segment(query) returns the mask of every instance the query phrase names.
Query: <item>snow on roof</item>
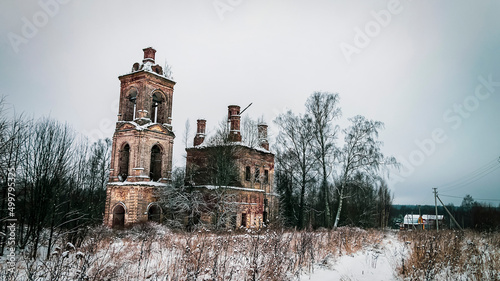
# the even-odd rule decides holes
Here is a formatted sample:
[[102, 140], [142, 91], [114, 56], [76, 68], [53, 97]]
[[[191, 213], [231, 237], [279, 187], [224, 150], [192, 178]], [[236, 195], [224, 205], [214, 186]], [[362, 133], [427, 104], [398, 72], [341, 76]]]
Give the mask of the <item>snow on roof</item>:
[[[404, 224], [418, 224], [418, 220], [420, 216], [417, 214], [408, 214], [404, 216], [404, 221], [403, 219]], [[422, 219], [425, 221], [429, 221], [434, 220], [436, 219], [436, 215], [422, 215]], [[443, 220], [444, 216], [442, 215], [438, 215], [438, 220]]]
[[275, 154], [270, 151], [258, 146], [255, 147], [247, 145], [242, 142], [232, 142], [225, 144], [221, 144], [217, 145], [207, 144], [206, 141], [200, 144], [200, 145], [188, 147], [185, 149], [203, 149], [211, 147], [224, 146], [232, 145], [239, 146], [255, 150], [261, 152], [271, 154]]
[[149, 186], [166, 187], [167, 185], [168, 184], [158, 182], [150, 181], [143, 181], [133, 182], [125, 181], [123, 182], [111, 182], [107, 184], [110, 185], [120, 186], [135, 185], [140, 185]]
[[151, 122], [151, 120], [152, 119], [143, 117], [135, 120], [145, 120], [149, 122], [143, 125], [139, 125], [137, 122], [133, 121], [119, 121], [117, 122], [124, 123], [128, 123], [136, 127], [134, 128], [139, 131], [143, 131], [143, 130], [147, 129], [152, 126], [158, 124], [163, 126], [166, 127], [171, 130], [172, 126], [171, 124], [163, 123], [157, 123]]
[[228, 189], [244, 191], [257, 192], [265, 192], [264, 190], [249, 188], [238, 187], [232, 186], [220, 186], [222, 187], [211, 185], [202, 185], [198, 186], [193, 186], [195, 187], [202, 188], [206, 188], [210, 190], [216, 190], [214, 189], [224, 188]]
[[172, 77], [167, 77], [165, 74], [165, 72], [162, 68], [162, 74], [160, 74], [156, 73], [153, 69], [154, 66], [158, 66], [162, 67], [160, 65], [152, 62], [152, 59], [147, 59], [144, 63], [140, 65], [138, 70], [132, 70], [132, 73], [135, 73], [143, 71], [146, 72], [150, 73], [168, 80], [175, 82]]

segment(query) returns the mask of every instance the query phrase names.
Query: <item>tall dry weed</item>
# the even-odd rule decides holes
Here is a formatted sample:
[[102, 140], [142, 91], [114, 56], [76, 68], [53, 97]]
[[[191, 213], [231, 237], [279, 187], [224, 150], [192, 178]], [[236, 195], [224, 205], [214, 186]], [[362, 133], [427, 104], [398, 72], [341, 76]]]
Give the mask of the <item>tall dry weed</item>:
[[403, 263], [399, 270], [400, 275], [407, 280], [500, 280], [500, 233], [496, 232], [486, 233], [480, 233], [472, 231], [459, 231], [443, 230], [438, 232], [432, 231], [414, 231], [400, 232], [399, 238], [406, 243], [410, 249], [409, 255]]

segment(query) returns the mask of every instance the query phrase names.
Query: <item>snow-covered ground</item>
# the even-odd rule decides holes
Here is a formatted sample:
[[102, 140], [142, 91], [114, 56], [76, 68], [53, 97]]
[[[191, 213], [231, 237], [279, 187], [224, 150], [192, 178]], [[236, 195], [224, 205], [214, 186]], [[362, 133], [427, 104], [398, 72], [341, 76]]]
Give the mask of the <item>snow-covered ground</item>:
[[28, 280], [28, 275], [33, 280], [199, 280], [284, 280], [288, 281], [365, 280], [500, 280], [500, 232], [421, 231], [416, 232], [408, 231], [401, 232], [386, 230], [365, 230], [357, 228], [343, 227], [333, 230], [304, 231], [284, 230], [243, 231], [223, 233], [213, 233], [209, 231], [185, 232], [174, 232], [163, 226], [152, 224], [117, 232], [104, 228], [94, 229], [81, 245], [73, 245], [61, 239], [51, 251], [51, 259], [45, 259], [47, 248], [42, 246], [36, 259], [29, 259], [25, 253], [17, 252], [14, 278], [7, 278], [6, 256], [0, 256], [0, 280]]
[[400, 260], [405, 251], [404, 244], [400, 242], [394, 233], [389, 233], [381, 243], [366, 248], [353, 254], [340, 256], [336, 260], [332, 259], [327, 260], [325, 265], [316, 266], [313, 274], [305, 274], [301, 277], [301, 281], [309, 280], [316, 281], [348, 280], [375, 281], [402, 280], [396, 276], [396, 271]]

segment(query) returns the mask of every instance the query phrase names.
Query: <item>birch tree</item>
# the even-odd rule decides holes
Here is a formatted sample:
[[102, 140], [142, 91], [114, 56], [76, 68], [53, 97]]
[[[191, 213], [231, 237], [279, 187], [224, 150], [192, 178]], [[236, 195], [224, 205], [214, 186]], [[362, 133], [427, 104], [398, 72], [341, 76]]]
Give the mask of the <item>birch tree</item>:
[[335, 154], [338, 149], [335, 144], [339, 130], [339, 126], [334, 126], [333, 121], [341, 116], [341, 110], [338, 105], [339, 101], [339, 95], [330, 93], [314, 92], [309, 98], [306, 103], [307, 113], [312, 117], [312, 122], [314, 141], [312, 142], [314, 155], [318, 163], [322, 177], [321, 182], [320, 191], [324, 215], [322, 224], [326, 227], [331, 227], [330, 195], [329, 186], [329, 178], [332, 174]]
[[334, 223], [334, 228], [337, 228], [342, 208], [342, 203], [345, 198], [344, 194], [348, 183], [353, 180], [353, 176], [358, 172], [371, 176], [376, 176], [380, 169], [389, 165], [399, 165], [394, 157], [385, 157], [381, 150], [383, 143], [377, 139], [379, 130], [383, 129], [384, 123], [377, 121], [369, 120], [359, 115], [349, 119], [351, 126], [343, 130], [345, 143], [339, 155], [339, 160], [341, 168], [340, 177], [340, 187], [337, 189], [339, 198], [339, 202], [336, 217]]

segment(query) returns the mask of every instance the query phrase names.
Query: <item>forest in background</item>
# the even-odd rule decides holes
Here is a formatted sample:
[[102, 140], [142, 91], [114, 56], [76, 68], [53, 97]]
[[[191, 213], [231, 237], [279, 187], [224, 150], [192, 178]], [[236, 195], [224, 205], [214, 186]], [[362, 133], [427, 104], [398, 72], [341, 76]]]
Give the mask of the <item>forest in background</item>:
[[[275, 189], [280, 197], [280, 212], [275, 225], [302, 229], [335, 228], [339, 226], [357, 226], [365, 228], [379, 228], [393, 227], [404, 213], [417, 212], [416, 208], [392, 206], [393, 196], [384, 179], [386, 166], [398, 166], [396, 159], [383, 155], [378, 135], [383, 128], [383, 123], [356, 116], [350, 119], [350, 126], [342, 129], [335, 123], [341, 114], [338, 94], [317, 92], [310, 96], [305, 105], [305, 114], [297, 114], [289, 111], [277, 117], [274, 122], [280, 131], [272, 150], [276, 152]], [[7, 239], [9, 217], [16, 219], [16, 246], [21, 250], [25, 249], [35, 256], [43, 238], [48, 258], [53, 246], [53, 242], [62, 237], [78, 246], [91, 228], [102, 224], [111, 151], [111, 139], [106, 139], [91, 143], [72, 129], [70, 125], [48, 118], [34, 119], [22, 114], [16, 116], [2, 97], [0, 104], [0, 180], [1, 190], [0, 215], [1, 221], [0, 254], [3, 254]], [[450, 206], [451, 211], [465, 227], [487, 230], [498, 230], [500, 209], [465, 199], [466, 204], [459, 207]], [[181, 188], [184, 182], [184, 167], [173, 170], [173, 188]], [[257, 132], [248, 129], [242, 132], [244, 140], [250, 145], [255, 145]], [[227, 174], [227, 164], [223, 171], [214, 166], [215, 173], [223, 177]], [[422, 206], [421, 212], [433, 214]]]

